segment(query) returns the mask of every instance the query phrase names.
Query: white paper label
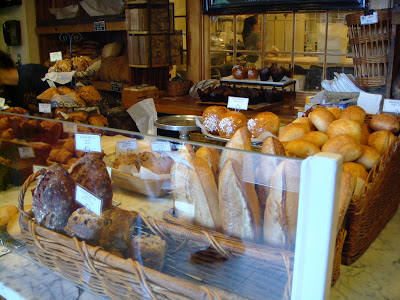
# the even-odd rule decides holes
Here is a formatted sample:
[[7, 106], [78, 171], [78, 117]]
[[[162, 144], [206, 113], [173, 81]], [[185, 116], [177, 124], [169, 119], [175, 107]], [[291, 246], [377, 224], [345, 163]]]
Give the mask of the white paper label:
[[151, 145], [151, 150], [155, 152], [170, 152], [171, 150], [171, 146], [170, 142], [152, 142]]
[[99, 216], [101, 216], [102, 210], [102, 199], [99, 198], [94, 195], [79, 185], [77, 183], [76, 187], [76, 191], [75, 200], [85, 207], [85, 208], [98, 215]]
[[33, 174], [34, 174], [42, 169], [47, 169], [47, 167], [45, 166], [37, 165], [33, 165]]
[[382, 111], [385, 112], [400, 114], [400, 100], [388, 99], [384, 99], [384, 102]]
[[365, 16], [360, 16], [360, 21], [361, 25], [367, 25], [374, 24], [378, 23], [378, 14], [379, 13], [375, 12], [373, 14]]
[[96, 134], [84, 134], [79, 133], [75, 134], [75, 144], [76, 150], [78, 150], [88, 152], [102, 152], [100, 135]]
[[357, 105], [364, 109], [367, 114], [375, 114], [379, 113], [381, 103], [382, 99], [382, 95], [378, 94], [373, 94], [364, 92], [360, 92], [360, 93], [359, 97], [357, 101]]
[[129, 139], [131, 140], [127, 140], [119, 141], [117, 143], [117, 147], [119, 151], [123, 151], [139, 149], [138, 148], [136, 139]]
[[77, 127], [77, 125], [73, 123], [63, 123], [63, 131], [67, 133], [71, 133], [74, 134], [78, 132]]
[[51, 52], [50, 55], [50, 61], [53, 62], [59, 61], [62, 60], [62, 52], [60, 51], [56, 52]]
[[95, 33], [97, 31], [106, 31], [106, 25], [105, 21], [97, 21], [99, 22], [94, 22], [94, 29]]
[[49, 103], [40, 103], [38, 104], [39, 106], [39, 112], [42, 113], [51, 113], [51, 104]]
[[18, 148], [19, 154], [21, 159], [26, 158], [35, 158], [34, 152], [32, 147], [20, 147]]
[[2, 108], [3, 107], [5, 103], [5, 99], [1, 97], [0, 98], [0, 108]]
[[228, 103], [227, 107], [230, 108], [240, 110], [247, 110], [248, 106], [249, 98], [245, 98], [229, 96], [228, 99]]

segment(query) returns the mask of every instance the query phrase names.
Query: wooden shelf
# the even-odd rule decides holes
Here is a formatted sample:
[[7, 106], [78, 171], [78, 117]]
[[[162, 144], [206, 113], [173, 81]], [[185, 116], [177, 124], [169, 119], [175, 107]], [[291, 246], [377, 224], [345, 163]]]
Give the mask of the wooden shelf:
[[[111, 82], [95, 81], [91, 81], [92, 86], [98, 90], [105, 91], [113, 91], [111, 87]], [[125, 82], [122, 86], [122, 90], [123, 89], [130, 86], [129, 84], [125, 84]]]
[[[43, 27], [37, 27], [35, 32], [39, 35], [50, 34], [58, 34], [66, 32], [95, 32], [93, 23], [89, 23], [87, 24], [64, 25], [49, 26]], [[118, 21], [114, 22], [106, 21], [106, 31], [125, 31], [126, 29], [125, 21]]]
[[[128, 34], [139, 35], [164, 35], [168, 34], [168, 31], [142, 31], [130, 30], [129, 29]], [[170, 35], [172, 35], [176, 34], [176, 31], [172, 31], [171, 30]]]
[[142, 69], [149, 68], [165, 67], [170, 66], [167, 64], [161, 65], [163, 64], [157, 65], [151, 65], [153, 66], [147, 65], [140, 65], [130, 64], [129, 67], [134, 68], [144, 68]]

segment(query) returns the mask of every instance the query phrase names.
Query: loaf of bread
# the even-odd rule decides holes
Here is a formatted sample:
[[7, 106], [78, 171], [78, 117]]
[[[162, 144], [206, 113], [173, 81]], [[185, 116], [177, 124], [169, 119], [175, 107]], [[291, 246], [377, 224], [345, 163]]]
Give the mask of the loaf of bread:
[[72, 179], [78, 184], [85, 188], [99, 198], [102, 199], [102, 210], [104, 210], [111, 207], [112, 203], [112, 197], [113, 195], [111, 181], [110, 177], [101, 156], [90, 153], [81, 158], [73, 168], [71, 174]]
[[360, 124], [355, 121], [347, 119], [340, 119], [333, 121], [328, 127], [326, 133], [329, 138], [331, 138], [335, 137], [339, 135], [346, 134], [353, 137], [359, 142], [361, 142], [362, 134], [361, 128]]
[[368, 141], [368, 145], [374, 148], [382, 155], [387, 151], [387, 149], [391, 148], [394, 143], [395, 143], [396, 139], [396, 138], [392, 132], [385, 130], [378, 130], [380, 131], [376, 131], [369, 135]]
[[331, 123], [336, 120], [335, 116], [328, 110], [324, 107], [320, 107], [312, 111], [309, 115], [309, 117], [312, 122], [316, 128], [320, 131], [325, 133], [327, 129], [330, 124]]
[[390, 131], [395, 134], [400, 130], [400, 126], [399, 121], [395, 116], [389, 114], [383, 113], [374, 116], [371, 120], [370, 126], [373, 131], [386, 130]]
[[362, 153], [361, 156], [354, 162], [361, 164], [367, 170], [371, 170], [374, 166], [379, 160], [381, 156], [379, 152], [374, 148], [370, 146], [365, 145], [361, 145], [362, 149]]
[[304, 139], [309, 141], [319, 148], [320, 148], [328, 141], [328, 137], [325, 133], [318, 131], [312, 131], [310, 132], [304, 136]]
[[[22, 238], [20, 231], [19, 220], [20, 213], [18, 212], [11, 216], [9, 221], [7, 225], [7, 233], [17, 240], [21, 240]], [[25, 211], [30, 211], [32, 208], [32, 206], [30, 205], [25, 205], [24, 208]]]
[[18, 213], [18, 208], [14, 205], [6, 205], [1, 207], [0, 208], [0, 227], [7, 225], [10, 219], [13, 215]]
[[164, 260], [167, 252], [167, 243], [160, 237], [156, 235], [144, 233], [136, 236], [132, 239], [131, 246], [128, 251], [129, 253], [127, 256], [139, 261], [139, 263], [145, 266], [158, 271], [162, 270], [164, 264]]
[[282, 129], [279, 134], [279, 140], [282, 142], [287, 142], [304, 137], [306, 134], [310, 132], [310, 128], [308, 124], [300, 123], [293, 123], [289, 124], [283, 128]]
[[266, 131], [271, 133], [276, 136], [278, 132], [280, 124], [280, 120], [278, 116], [271, 112], [261, 112], [247, 122], [247, 127], [253, 137], [256, 138], [261, 134]]
[[210, 106], [206, 108], [203, 112], [202, 117], [203, 125], [206, 129], [208, 131], [212, 134], [218, 134], [218, 124], [222, 115], [230, 111], [229, 110], [229, 109], [223, 106], [218, 106], [214, 105], [216, 106]]
[[229, 111], [221, 116], [218, 125], [218, 131], [219, 135], [223, 138], [231, 138], [239, 128], [248, 126], [247, 125], [247, 118], [241, 113], [237, 111]]
[[340, 135], [330, 139], [324, 144], [322, 148], [322, 152], [327, 152], [339, 154], [343, 156], [344, 162], [353, 161], [357, 159], [361, 156], [362, 152], [361, 146], [356, 139], [350, 136], [343, 134], [345, 135]]
[[343, 165], [343, 170], [346, 172], [350, 172], [354, 180], [354, 182], [357, 182], [357, 178], [359, 178], [365, 181], [367, 180], [368, 174], [368, 173], [362, 165], [358, 163], [352, 162], [345, 162]]
[[360, 143], [363, 145], [367, 145], [368, 144], [369, 134], [370, 136], [370, 131], [367, 124], [363, 123], [361, 126], [361, 139]]
[[63, 229], [66, 225], [71, 214], [76, 209], [75, 198], [75, 183], [72, 177], [69, 175], [68, 170], [59, 164], [52, 164], [47, 170], [37, 184], [37, 186], [33, 195], [32, 208], [36, 221], [38, 224], [47, 228], [58, 231]]
[[301, 138], [288, 142], [285, 147], [285, 148], [287, 156], [291, 156], [301, 158], [306, 158], [310, 156], [312, 156], [320, 152], [320, 149], [315, 145], [311, 142], [305, 139]]
[[219, 175], [219, 205], [223, 231], [227, 236], [231, 236], [243, 240], [258, 241], [261, 231], [261, 215], [259, 201], [255, 193], [250, 195], [246, 189], [245, 184], [242, 178], [242, 166], [234, 159], [230, 158], [225, 163]]
[[312, 122], [311, 122], [310, 118], [306, 117], [301, 117], [296, 119], [291, 123], [296, 123], [307, 124], [309, 127], [311, 132], [312, 131], [316, 130], [316, 128]]
[[364, 123], [364, 120], [366, 116], [366, 113], [364, 109], [358, 106], [354, 105], [352, 106], [350, 106], [344, 109], [339, 116], [339, 119], [347, 119], [355, 121], [360, 124], [360, 125]]
[[209, 166], [211, 169], [215, 178], [216, 179], [217, 179], [218, 173], [218, 166], [220, 158], [220, 155], [217, 149], [211, 147], [207, 147], [203, 146], [198, 149], [195, 154], [196, 157], [199, 157], [206, 161]]
[[356, 181], [353, 178], [350, 172], [346, 171], [345, 170], [342, 174], [340, 189], [339, 204], [338, 219], [337, 230], [339, 230], [342, 226], [343, 221], [349, 205], [354, 191]]
[[338, 119], [342, 111], [343, 110], [337, 107], [328, 107], [327, 109], [334, 115], [336, 119]]

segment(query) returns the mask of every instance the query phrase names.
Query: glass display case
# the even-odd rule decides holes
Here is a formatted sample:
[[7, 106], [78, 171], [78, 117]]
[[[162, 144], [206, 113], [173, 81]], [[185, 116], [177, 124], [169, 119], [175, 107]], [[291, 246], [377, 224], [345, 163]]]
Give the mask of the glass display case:
[[[83, 286], [96, 294], [116, 299], [142, 297], [180, 299], [306, 299], [327, 297], [331, 281], [338, 212], [338, 182], [341, 176], [342, 161], [337, 154], [322, 154], [302, 160], [293, 158], [242, 150], [240, 144], [250, 142], [238, 134], [232, 138], [231, 148], [132, 132], [71, 123], [21, 115], [2, 113], [1, 119], [7, 119], [22, 131], [20, 136], [1, 139], [2, 173], [3, 190], [1, 194], [2, 201], [8, 197], [9, 188], [21, 185], [18, 199], [7, 199], [21, 209], [19, 221], [21, 232], [11, 233], [12, 237], [21, 240], [30, 257], [39, 264], [61, 276]], [[52, 130], [61, 130], [60, 139], [42, 142], [46, 132], [38, 129], [42, 122], [51, 122]]]

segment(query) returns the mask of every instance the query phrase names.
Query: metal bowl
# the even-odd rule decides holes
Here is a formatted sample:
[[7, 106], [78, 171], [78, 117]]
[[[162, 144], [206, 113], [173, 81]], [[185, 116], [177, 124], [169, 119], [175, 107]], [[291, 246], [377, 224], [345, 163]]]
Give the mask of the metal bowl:
[[158, 128], [166, 130], [175, 131], [180, 131], [180, 139], [188, 139], [191, 131], [199, 131], [200, 129], [196, 124], [196, 118], [203, 119], [199, 116], [191, 115], [172, 115], [170, 116], [166, 116], [158, 118], [154, 121], [154, 125]]

